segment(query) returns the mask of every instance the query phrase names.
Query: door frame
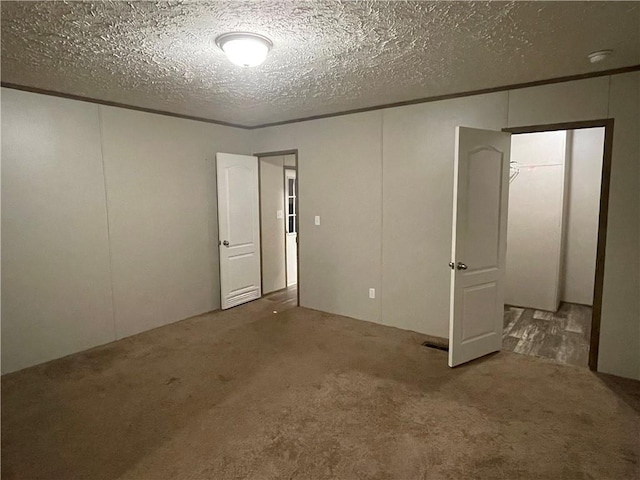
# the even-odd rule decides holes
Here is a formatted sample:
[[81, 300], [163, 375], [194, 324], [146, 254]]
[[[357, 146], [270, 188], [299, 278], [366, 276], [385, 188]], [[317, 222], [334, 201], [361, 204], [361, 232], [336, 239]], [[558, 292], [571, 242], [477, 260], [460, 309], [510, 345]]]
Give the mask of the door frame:
[[600, 193], [595, 276], [592, 315], [588, 366], [591, 371], [597, 371], [599, 350], [605, 260], [606, 240], [608, 217], [610, 184], [613, 144], [614, 122], [612, 118], [587, 121], [583, 121], [538, 125], [502, 128], [502, 130], [514, 134], [533, 133], [564, 130], [573, 130], [604, 127], [605, 131], [601, 178]]
[[[258, 176], [259, 180], [258, 185], [259, 207], [260, 241], [261, 263], [262, 261], [263, 248], [262, 243], [262, 219], [261, 196], [261, 189], [262, 187], [260, 179], [261, 158], [277, 156], [291, 155], [295, 155], [295, 167], [285, 167], [283, 163], [283, 187], [285, 180], [284, 170], [288, 168], [296, 170], [296, 178], [295, 187], [296, 191], [295, 208], [297, 216], [296, 220], [297, 236], [297, 257], [296, 261], [298, 277], [297, 282], [297, 292], [296, 305], [300, 307], [300, 242], [299, 199], [299, 180], [298, 157], [298, 149], [290, 149], [292, 150], [272, 151], [268, 152], [254, 153], [253, 155], [258, 157]], [[289, 287], [286, 286], [287, 281], [286, 268], [286, 237], [285, 240], [285, 289]], [[261, 275], [261, 291], [262, 289], [262, 273]], [[261, 270], [262, 272], [262, 263]]]

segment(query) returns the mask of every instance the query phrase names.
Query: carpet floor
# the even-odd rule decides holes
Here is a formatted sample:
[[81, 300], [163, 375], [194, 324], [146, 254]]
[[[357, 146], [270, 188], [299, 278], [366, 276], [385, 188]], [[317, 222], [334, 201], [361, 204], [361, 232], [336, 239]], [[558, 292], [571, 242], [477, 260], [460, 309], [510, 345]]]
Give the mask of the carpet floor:
[[631, 479], [639, 477], [640, 423], [640, 383], [504, 351], [453, 369], [447, 368], [445, 352], [421, 346], [423, 335], [298, 307], [265, 298], [231, 310], [199, 316], [68, 357], [2, 377], [2, 479], [418, 479]]

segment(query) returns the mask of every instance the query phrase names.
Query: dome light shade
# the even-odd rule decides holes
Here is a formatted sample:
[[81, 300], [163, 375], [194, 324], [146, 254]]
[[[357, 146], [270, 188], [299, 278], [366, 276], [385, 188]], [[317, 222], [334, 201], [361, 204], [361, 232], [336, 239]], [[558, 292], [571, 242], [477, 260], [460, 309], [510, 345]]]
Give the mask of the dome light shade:
[[258, 34], [241, 32], [224, 33], [216, 38], [216, 43], [221, 50], [225, 53], [230, 61], [238, 66], [247, 67], [253, 67], [262, 64], [273, 44], [268, 38]]

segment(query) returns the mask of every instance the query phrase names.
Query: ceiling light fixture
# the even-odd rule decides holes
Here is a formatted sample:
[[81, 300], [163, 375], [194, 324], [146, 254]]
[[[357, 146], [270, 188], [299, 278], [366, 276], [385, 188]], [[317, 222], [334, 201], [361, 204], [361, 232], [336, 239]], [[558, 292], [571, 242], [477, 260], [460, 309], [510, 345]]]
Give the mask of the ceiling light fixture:
[[238, 66], [247, 67], [253, 67], [262, 64], [273, 44], [268, 38], [258, 34], [243, 32], [233, 32], [223, 34], [217, 37], [215, 41], [218, 46], [227, 56], [230, 61]]
[[610, 56], [613, 52], [612, 50], [606, 49], [608, 50], [603, 50], [590, 53], [588, 57], [591, 63], [596, 63], [604, 60]]

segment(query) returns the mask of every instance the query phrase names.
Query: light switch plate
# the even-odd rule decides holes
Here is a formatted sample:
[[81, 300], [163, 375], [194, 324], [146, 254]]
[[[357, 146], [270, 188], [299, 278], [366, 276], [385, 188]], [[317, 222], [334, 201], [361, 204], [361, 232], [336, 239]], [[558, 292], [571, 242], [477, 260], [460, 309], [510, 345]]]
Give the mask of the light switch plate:
[[369, 291], [369, 298], [371, 299], [375, 299], [375, 288], [370, 288]]
[[320, 216], [315, 216], [315, 225], [320, 225]]
[[282, 219], [283, 217], [283, 210], [277, 210], [277, 219]]

